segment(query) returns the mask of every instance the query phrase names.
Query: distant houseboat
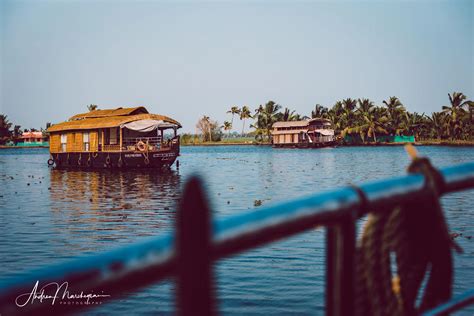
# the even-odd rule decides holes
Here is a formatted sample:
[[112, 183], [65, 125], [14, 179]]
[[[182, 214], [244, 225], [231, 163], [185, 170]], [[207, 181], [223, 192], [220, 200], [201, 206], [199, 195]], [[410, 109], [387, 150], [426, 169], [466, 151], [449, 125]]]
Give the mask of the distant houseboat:
[[123, 108], [96, 110], [73, 116], [68, 121], [51, 126], [48, 130], [50, 134], [50, 150], [51, 158], [47, 163], [59, 167], [100, 168], [111, 168], [148, 167], [159, 168], [171, 166], [179, 155], [180, 145], [177, 129], [181, 128], [181, 124], [173, 119], [162, 115], [150, 114], [145, 107], [137, 107], [133, 108]]
[[277, 122], [273, 124], [272, 137], [274, 147], [292, 147], [305, 148], [331, 146], [335, 144], [334, 130], [331, 128], [331, 124], [329, 120], [317, 118], [299, 121]]
[[19, 141], [16, 145], [16, 146], [21, 147], [44, 147], [48, 146], [48, 143], [46, 138], [44, 134], [40, 131], [36, 132], [23, 132], [21, 136], [20, 137]]

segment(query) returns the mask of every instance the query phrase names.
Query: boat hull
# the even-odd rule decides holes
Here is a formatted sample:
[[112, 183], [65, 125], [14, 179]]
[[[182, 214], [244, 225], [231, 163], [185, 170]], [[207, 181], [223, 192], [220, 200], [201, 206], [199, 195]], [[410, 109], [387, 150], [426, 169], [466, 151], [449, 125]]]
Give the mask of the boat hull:
[[117, 168], [121, 169], [134, 168], [155, 168], [157, 169], [170, 167], [179, 155], [179, 152], [173, 151], [165, 151], [161, 152], [99, 152], [91, 153], [87, 152], [73, 153], [57, 153], [51, 154], [51, 158], [48, 162], [48, 164], [53, 165], [57, 168], [77, 168], [82, 169], [105, 168]]

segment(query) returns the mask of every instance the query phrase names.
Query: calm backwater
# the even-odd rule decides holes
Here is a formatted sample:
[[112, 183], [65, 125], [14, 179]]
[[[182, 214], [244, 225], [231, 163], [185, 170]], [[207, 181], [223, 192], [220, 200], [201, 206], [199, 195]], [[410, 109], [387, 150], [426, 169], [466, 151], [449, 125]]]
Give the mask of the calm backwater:
[[[0, 279], [51, 263], [88, 253], [95, 253], [172, 230], [176, 205], [183, 183], [193, 172], [203, 175], [215, 216], [225, 217], [254, 207], [254, 200], [259, 199], [266, 205], [353, 183], [403, 175], [409, 162], [403, 147], [353, 147], [310, 150], [275, 149], [268, 147], [230, 146], [226, 147], [183, 147], [179, 172], [173, 165], [173, 170], [164, 174], [158, 174], [147, 171], [97, 171], [89, 172], [53, 170], [45, 164], [49, 156], [47, 149], [0, 150]], [[322, 314], [324, 301], [324, 229], [315, 229], [290, 239], [263, 247], [224, 261], [217, 265], [219, 308], [224, 314], [261, 315], [299, 315]], [[171, 314], [174, 308], [172, 282], [166, 282], [141, 292], [86, 312], [86, 314]], [[474, 190], [447, 195], [443, 201], [451, 231], [474, 237]], [[465, 254], [455, 256], [456, 276], [454, 291], [460, 293], [474, 286], [474, 240], [461, 237], [457, 239]], [[474, 160], [474, 148], [454, 147], [417, 147], [422, 155], [429, 156], [437, 167], [441, 167]], [[472, 308], [459, 315], [470, 315], [474, 313]]]

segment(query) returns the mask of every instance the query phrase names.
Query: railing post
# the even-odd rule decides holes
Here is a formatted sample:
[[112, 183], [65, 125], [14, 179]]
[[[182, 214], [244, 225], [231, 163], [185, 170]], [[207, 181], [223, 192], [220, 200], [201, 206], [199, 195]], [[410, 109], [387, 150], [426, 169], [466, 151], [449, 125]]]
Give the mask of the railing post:
[[326, 233], [326, 315], [331, 316], [345, 316], [354, 314], [354, 274], [356, 233], [355, 228], [355, 220], [351, 217], [344, 220], [336, 226], [328, 226]]
[[207, 203], [201, 182], [197, 177], [193, 177], [186, 183], [178, 211], [177, 218], [176, 240], [177, 254], [177, 306], [179, 315], [213, 315], [215, 312], [214, 300], [213, 277], [211, 255], [211, 213]]

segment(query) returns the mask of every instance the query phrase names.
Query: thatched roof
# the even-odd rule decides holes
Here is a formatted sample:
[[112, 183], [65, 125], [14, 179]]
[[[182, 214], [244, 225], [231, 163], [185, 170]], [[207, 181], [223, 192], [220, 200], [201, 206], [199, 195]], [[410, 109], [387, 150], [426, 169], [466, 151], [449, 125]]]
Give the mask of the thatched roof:
[[288, 127], [305, 127], [309, 125], [309, 121], [305, 120], [303, 121], [284, 121], [276, 122], [273, 124], [273, 128]]
[[117, 127], [123, 124], [128, 123], [134, 121], [146, 119], [158, 120], [162, 120], [169, 123], [176, 124], [181, 129], [181, 124], [175, 120], [166, 116], [154, 114], [136, 114], [134, 115], [110, 116], [92, 118], [88, 118], [78, 119], [57, 124], [51, 126], [48, 130], [48, 132], [56, 132], [70, 130], [82, 130], [104, 128], [108, 128]]
[[141, 107], [125, 108], [120, 107], [115, 109], [92, 110], [88, 112], [75, 115], [70, 118], [69, 117], [69, 121], [78, 120], [89, 118], [109, 117], [116, 116], [125, 116], [137, 114], [145, 114], [149, 113], [145, 107], [139, 106]]
[[295, 130], [290, 130], [272, 131], [271, 134], [274, 135], [283, 135], [292, 134], [307, 133], [308, 131], [308, 129], [304, 128]]
[[33, 138], [41, 138], [43, 137], [43, 133], [40, 131], [38, 132], [23, 132], [20, 138], [24, 139]]

